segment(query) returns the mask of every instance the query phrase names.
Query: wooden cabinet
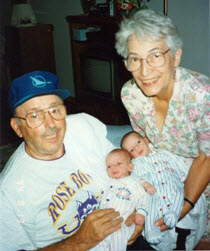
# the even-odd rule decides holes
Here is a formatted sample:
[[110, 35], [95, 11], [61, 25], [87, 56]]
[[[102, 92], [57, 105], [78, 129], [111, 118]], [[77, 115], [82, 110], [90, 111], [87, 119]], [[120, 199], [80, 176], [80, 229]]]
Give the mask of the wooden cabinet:
[[[109, 38], [103, 38], [106, 39], [111, 39], [111, 36], [114, 40], [114, 33], [117, 31], [120, 20], [118, 18], [114, 17], [107, 17], [99, 16], [101, 17], [94, 16], [90, 16], [82, 15], [80, 16], [67, 16], [67, 22], [69, 23], [70, 37], [71, 42], [72, 60], [74, 75], [75, 89], [75, 93], [76, 97], [80, 96], [82, 92], [81, 73], [81, 65], [80, 61], [81, 55], [85, 53], [87, 51], [95, 47], [100, 46], [98, 43], [100, 43], [100, 42], [96, 40], [91, 42], [87, 41], [80, 41], [74, 40], [74, 30], [77, 29], [86, 29], [90, 27], [93, 27], [102, 29], [107, 30], [109, 34]], [[106, 41], [106, 42], [111, 44], [113, 42], [109, 40], [110, 41]]]
[[65, 100], [64, 103], [66, 106], [68, 115], [69, 114], [74, 114], [78, 113], [83, 112], [87, 113], [97, 118], [104, 123], [110, 125], [122, 125], [129, 124], [129, 119], [126, 111], [124, 107], [121, 102], [116, 103], [112, 102], [108, 102], [99, 98], [88, 96], [82, 98], [78, 98], [70, 97]]
[[[84, 87], [82, 81], [82, 69], [81, 65], [82, 55], [88, 51], [94, 50], [101, 47], [101, 50], [103, 50], [101, 43], [105, 44], [108, 49], [119, 58], [119, 64], [117, 65], [122, 65], [122, 60], [116, 53], [114, 49], [115, 36], [115, 32], [118, 30], [120, 21], [119, 17], [99, 16], [89, 16], [84, 15], [80, 16], [67, 16], [66, 19], [69, 25], [71, 45], [73, 70], [74, 76], [74, 80], [75, 98], [70, 98], [66, 100], [67, 108], [69, 113], [81, 112], [85, 112], [90, 114], [96, 117], [106, 124], [128, 124], [128, 118], [127, 113], [120, 100], [120, 98], [117, 100], [106, 100], [102, 98], [89, 95], [84, 95], [83, 89]], [[79, 41], [74, 39], [74, 30], [79, 29], [86, 29], [90, 27], [99, 28], [104, 31], [106, 35], [101, 39], [99, 36], [98, 38], [84, 41]], [[121, 84], [125, 83], [129, 79], [128, 74], [123, 65], [123, 69], [121, 74], [119, 74]], [[118, 92], [118, 97], [120, 94]]]
[[14, 27], [10, 26], [6, 27], [6, 53], [9, 67], [11, 76], [12, 79], [21, 75], [25, 73], [30, 72], [36, 70], [43, 70], [51, 72], [56, 74], [55, 59], [54, 53], [53, 30], [53, 25], [39, 25], [27, 27]]

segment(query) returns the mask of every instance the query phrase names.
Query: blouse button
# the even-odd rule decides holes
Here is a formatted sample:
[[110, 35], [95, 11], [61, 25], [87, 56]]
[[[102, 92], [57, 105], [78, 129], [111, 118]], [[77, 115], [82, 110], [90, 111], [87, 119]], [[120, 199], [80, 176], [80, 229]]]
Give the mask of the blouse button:
[[164, 197], [163, 195], [163, 199], [166, 199], [165, 195]]
[[158, 171], [158, 173], [161, 173], [161, 171]]
[[164, 183], [161, 184], [164, 185]]

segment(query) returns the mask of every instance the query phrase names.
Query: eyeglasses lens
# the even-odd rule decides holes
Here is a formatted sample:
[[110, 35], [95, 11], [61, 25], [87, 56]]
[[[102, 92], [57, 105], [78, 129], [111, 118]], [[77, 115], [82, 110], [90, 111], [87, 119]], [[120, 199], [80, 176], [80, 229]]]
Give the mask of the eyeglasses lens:
[[[146, 61], [151, 67], [155, 68], [163, 66], [165, 63], [165, 53], [159, 52], [157, 53], [153, 53], [147, 56]], [[125, 62], [126, 62], [126, 66], [129, 71], [135, 71], [142, 67], [142, 62], [140, 61], [145, 60], [134, 56], [129, 56]]]
[[56, 105], [58, 106], [50, 107], [46, 112], [43, 110], [35, 111], [31, 113], [29, 113], [26, 117], [26, 121], [29, 127], [34, 128], [36, 128], [40, 126], [44, 123], [45, 119], [45, 113], [49, 113], [53, 119], [57, 120], [61, 120], [65, 118], [66, 116], [66, 110], [64, 105]]

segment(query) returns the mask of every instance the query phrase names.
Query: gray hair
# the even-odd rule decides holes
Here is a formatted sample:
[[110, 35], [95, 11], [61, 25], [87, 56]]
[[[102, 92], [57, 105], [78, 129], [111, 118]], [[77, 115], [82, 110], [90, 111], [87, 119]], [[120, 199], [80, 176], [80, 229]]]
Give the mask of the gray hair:
[[140, 43], [143, 39], [143, 41], [156, 41], [164, 39], [166, 44], [170, 50], [173, 56], [174, 56], [177, 50], [183, 46], [183, 43], [176, 26], [170, 18], [160, 13], [158, 13], [152, 10], [139, 10], [134, 15], [129, 18], [124, 18], [120, 25], [120, 29], [116, 34], [116, 42], [115, 47], [118, 54], [125, 58], [128, 56], [127, 45], [128, 40], [132, 35], [136, 35], [136, 36]]

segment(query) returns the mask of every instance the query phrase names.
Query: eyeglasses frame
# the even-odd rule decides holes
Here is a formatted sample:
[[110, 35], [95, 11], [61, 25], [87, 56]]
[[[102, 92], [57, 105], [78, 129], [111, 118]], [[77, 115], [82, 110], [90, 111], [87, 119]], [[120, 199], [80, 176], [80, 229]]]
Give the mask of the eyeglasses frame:
[[[158, 68], [163, 66], [164, 64], [165, 66], [166, 59], [163, 65], [156, 67], [150, 65], [147, 60], [148, 56], [151, 56], [149, 55], [154, 54], [152, 53], [150, 54], [145, 58], [139, 58], [140, 63], [141, 63], [139, 68], [134, 71], [131, 72], [133, 72], [137, 71], [141, 68], [142, 64], [141, 62], [142, 60], [146, 60], [147, 64], [151, 67], [154, 68]], [[123, 60], [128, 71], [132, 71], [128, 69], [127, 65], [126, 61], [127, 62], [129, 56], [128, 56], [124, 59]], [[170, 50], [170, 48], [168, 49], [164, 52], [161, 52], [164, 56], [165, 59], [165, 54], [167, 54]]]
[[[66, 108], [64, 104], [57, 104], [52, 106], [51, 106], [47, 108], [42, 109], [35, 111], [34, 112], [38, 112], [42, 111], [44, 112], [44, 119], [42, 123], [38, 126], [34, 127], [29, 126], [27, 119], [27, 116], [32, 113], [33, 113], [33, 112], [29, 112], [24, 119], [24, 117], [16, 116], [14, 116], [14, 118], [21, 119], [25, 120], [28, 127], [34, 129], [39, 127], [44, 123], [45, 119], [45, 113], [48, 113], [51, 117], [52, 119], [57, 121], [62, 120], [62, 119], [57, 119], [53, 118], [53, 117], [49, 111], [50, 109], [55, 107], [57, 106], [61, 106], [65, 108], [66, 111]], [[48, 111], [43, 111], [45, 110], [46, 110]], [[66, 116], [65, 114], [65, 117], [63, 119], [64, 119]]]

